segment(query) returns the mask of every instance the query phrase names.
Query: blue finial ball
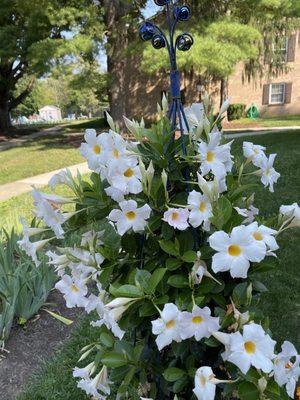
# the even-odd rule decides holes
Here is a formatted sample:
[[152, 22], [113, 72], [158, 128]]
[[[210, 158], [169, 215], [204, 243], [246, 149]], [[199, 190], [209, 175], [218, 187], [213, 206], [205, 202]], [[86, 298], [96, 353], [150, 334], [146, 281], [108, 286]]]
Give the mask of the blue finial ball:
[[152, 41], [152, 46], [156, 49], [160, 49], [165, 47], [166, 45], [166, 43], [164, 38], [161, 34], [157, 34], [153, 36]]
[[169, 3], [170, 3], [170, 0], [154, 0], [155, 4], [159, 6], [164, 6]]
[[151, 23], [147, 22], [144, 23], [144, 24], [140, 26], [139, 30], [139, 34], [142, 40], [144, 41], [148, 41], [152, 39], [155, 33], [155, 28]]
[[191, 14], [191, 11], [189, 6], [185, 5], [181, 7], [180, 7], [177, 12], [177, 16], [178, 20], [182, 21], [186, 21], [190, 18]]
[[177, 49], [181, 51], [188, 51], [192, 46], [194, 42], [193, 38], [190, 34], [186, 33], [185, 33], [177, 37], [176, 43]]

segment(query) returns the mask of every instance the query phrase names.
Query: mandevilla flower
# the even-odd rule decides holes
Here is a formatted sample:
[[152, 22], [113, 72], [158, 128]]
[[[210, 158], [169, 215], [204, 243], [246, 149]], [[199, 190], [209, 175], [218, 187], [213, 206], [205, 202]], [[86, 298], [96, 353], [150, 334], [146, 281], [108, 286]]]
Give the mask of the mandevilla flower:
[[162, 220], [166, 222], [171, 226], [176, 229], [183, 231], [187, 229], [189, 226], [188, 221], [187, 223], [189, 216], [189, 210], [185, 208], [177, 208], [179, 209], [173, 208], [169, 208], [164, 214], [164, 216]]
[[219, 322], [219, 318], [213, 317], [211, 315], [211, 310], [207, 307], [202, 309], [195, 305], [191, 313], [187, 312], [182, 312], [179, 318], [180, 335], [183, 340], [190, 338], [194, 336], [197, 341], [200, 341], [203, 337], [209, 338], [213, 332], [219, 331], [220, 327]]
[[169, 303], [165, 304], [164, 308], [159, 319], [152, 321], [152, 334], [157, 335], [156, 342], [159, 350], [161, 350], [165, 347], [172, 343], [173, 340], [177, 342], [181, 342], [181, 337], [179, 321], [180, 319], [180, 312], [176, 306], [175, 304]]
[[263, 242], [266, 245], [267, 249], [271, 251], [271, 252], [279, 249], [279, 247], [274, 237], [277, 233], [277, 231], [268, 227], [261, 225], [259, 226], [257, 222], [253, 222], [252, 224], [248, 225], [248, 228], [254, 240]]
[[[87, 393], [87, 395], [92, 395], [94, 400], [95, 399], [100, 400], [104, 400], [108, 397], [102, 395], [109, 395], [111, 391], [110, 388], [110, 384], [113, 383], [108, 380], [107, 366], [103, 366], [101, 370], [93, 379], [89, 378], [84, 378], [79, 381], [77, 385], [78, 387]], [[100, 393], [98, 392], [102, 392], [102, 394]]]
[[129, 158], [119, 160], [111, 164], [108, 169], [107, 179], [111, 186], [120, 191], [124, 194], [130, 194], [128, 193], [139, 194], [142, 190], [142, 182], [141, 184], [142, 177], [141, 172], [136, 159], [127, 157]]
[[221, 137], [221, 132], [211, 132], [208, 143], [201, 141], [199, 145], [200, 161], [201, 162], [200, 166], [201, 174], [205, 175], [211, 172], [219, 179], [223, 178], [229, 172], [230, 172], [233, 164], [231, 158], [230, 150], [231, 146], [231, 142], [224, 145], [220, 145]]
[[260, 167], [261, 160], [265, 157], [265, 153], [263, 152], [267, 149], [265, 147], [258, 145], [254, 145], [253, 143], [249, 142], [243, 142], [243, 153], [247, 160], [252, 161], [252, 162], [255, 166]]
[[300, 357], [298, 354], [296, 349], [292, 343], [285, 341], [282, 346], [281, 351], [274, 360], [274, 378], [277, 383], [281, 387], [285, 385], [287, 393], [293, 400], [295, 392], [296, 385], [300, 375]]
[[87, 159], [89, 168], [93, 171], [100, 172], [101, 165], [104, 165], [107, 160], [107, 154], [105, 150], [107, 143], [107, 134], [102, 134], [97, 136], [96, 130], [92, 129], [87, 129], [85, 133], [84, 138], [86, 143], [81, 143], [80, 151], [83, 157]]
[[147, 223], [146, 220], [150, 219], [151, 209], [148, 204], [146, 204], [140, 208], [137, 207], [137, 203], [133, 199], [128, 201], [124, 201], [119, 204], [121, 210], [115, 209], [110, 212], [108, 219], [116, 223], [117, 230], [119, 235], [123, 236], [128, 230], [133, 229], [134, 232], [139, 232], [144, 231]]
[[286, 219], [290, 219], [291, 221], [289, 225], [289, 227], [296, 227], [300, 226], [300, 208], [298, 204], [296, 202], [291, 205], [282, 205], [280, 208], [280, 214], [282, 214]]
[[250, 266], [250, 262], [259, 262], [263, 260], [266, 255], [266, 245], [261, 241], [254, 240], [247, 226], [241, 225], [233, 229], [230, 235], [223, 231], [216, 232], [210, 236], [209, 241], [210, 246], [218, 252], [213, 257], [212, 264], [212, 268], [215, 273], [219, 272], [230, 271], [231, 276], [234, 278], [246, 278], [248, 270]]
[[225, 335], [217, 332], [213, 334], [215, 338], [225, 345], [225, 353], [222, 354], [224, 361], [228, 361], [234, 364], [245, 374], [250, 370], [251, 365], [258, 369], [261, 369], [263, 372], [268, 373], [272, 371], [273, 367], [272, 360], [275, 358], [274, 349], [276, 342], [268, 335], [265, 332], [261, 326], [253, 323], [254, 324], [244, 325], [243, 330], [243, 334], [236, 332], [229, 335]]
[[68, 308], [79, 307], [85, 307], [87, 303], [87, 299], [86, 296], [88, 291], [85, 280], [77, 280], [73, 279], [68, 275], [63, 275], [60, 281], [56, 283], [55, 288], [63, 294], [66, 301], [66, 305]]
[[192, 226], [196, 228], [203, 224], [203, 229], [207, 231], [210, 229], [210, 223], [209, 218], [212, 217], [212, 207], [206, 196], [194, 190], [189, 193], [188, 200], [188, 204], [191, 210], [189, 216], [189, 221]]
[[259, 164], [260, 170], [256, 173], [261, 177], [261, 181], [264, 185], [266, 187], [270, 186], [269, 187], [270, 192], [274, 193], [274, 183], [278, 183], [277, 182], [280, 176], [280, 174], [276, 171], [275, 170], [273, 166], [275, 160], [276, 154], [271, 154], [268, 159], [266, 156], [261, 158], [260, 165]]
[[211, 367], [206, 366], [199, 368], [196, 372], [194, 381], [195, 383], [195, 387], [193, 391], [198, 400], [215, 400], [216, 385], [220, 383], [225, 383], [231, 381], [227, 381], [216, 379]]

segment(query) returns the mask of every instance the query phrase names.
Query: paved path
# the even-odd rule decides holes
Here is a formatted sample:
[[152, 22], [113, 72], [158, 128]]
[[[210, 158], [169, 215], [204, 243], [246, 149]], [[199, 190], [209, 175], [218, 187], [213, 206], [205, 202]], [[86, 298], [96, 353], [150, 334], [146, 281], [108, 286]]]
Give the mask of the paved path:
[[263, 129], [257, 130], [248, 130], [246, 131], [236, 130], [236, 133], [226, 133], [229, 132], [235, 132], [235, 130], [224, 130], [225, 137], [229, 139], [251, 136], [260, 136], [272, 133], [279, 132], [277, 133], [283, 132], [289, 130], [295, 131], [299, 130], [300, 132], [300, 127], [297, 126], [293, 127], [280, 127], [267, 129], [261, 130]]
[[70, 170], [73, 176], [76, 176], [78, 170], [82, 174], [88, 173], [90, 171], [86, 163], [79, 164], [53, 171], [38, 175], [33, 177], [25, 178], [24, 179], [9, 183], [0, 186], [0, 201], [4, 201], [24, 193], [32, 191], [32, 185], [35, 185], [37, 187], [42, 187], [47, 185], [52, 176], [64, 169], [67, 168]]

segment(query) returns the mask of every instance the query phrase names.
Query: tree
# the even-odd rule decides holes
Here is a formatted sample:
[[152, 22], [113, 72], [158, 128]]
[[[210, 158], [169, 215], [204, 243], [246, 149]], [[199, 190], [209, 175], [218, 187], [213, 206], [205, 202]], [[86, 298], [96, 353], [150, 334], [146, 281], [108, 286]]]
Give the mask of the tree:
[[[94, 18], [97, 8], [94, 3], [88, 0], [43, 0], [1, 0], [0, 7], [0, 132], [7, 132], [10, 127], [10, 112], [23, 102], [32, 90], [35, 79], [41, 77], [50, 70], [54, 63], [59, 59], [66, 62], [66, 55], [72, 56], [80, 52], [93, 53], [95, 49], [95, 43], [90, 36], [92, 30], [94, 38], [101, 30], [101, 21]], [[29, 81], [20, 93], [16, 90], [18, 82], [25, 76], [35, 78]]]
[[[274, 61], [274, 39], [287, 35], [299, 24], [299, 20], [295, 19], [300, 13], [299, 2], [294, 0], [233, 0], [229, 2], [222, 0], [192, 0], [191, 4], [193, 12], [193, 17], [189, 23], [189, 28], [195, 39], [195, 45], [187, 58], [185, 53], [178, 53], [178, 62], [179, 68], [188, 71], [194, 71], [205, 80], [209, 78], [220, 82], [221, 102], [226, 98], [227, 80], [234, 70], [237, 63], [241, 61], [245, 62], [245, 74], [249, 79], [257, 74], [266, 72], [266, 59], [262, 56], [269, 53], [269, 68], [267, 72], [274, 74], [286, 67], [282, 60]], [[162, 58], [162, 52], [157, 52], [150, 44], [145, 47], [142, 68], [150, 72], [155, 72], [161, 68], [168, 68], [169, 64], [167, 53]]]

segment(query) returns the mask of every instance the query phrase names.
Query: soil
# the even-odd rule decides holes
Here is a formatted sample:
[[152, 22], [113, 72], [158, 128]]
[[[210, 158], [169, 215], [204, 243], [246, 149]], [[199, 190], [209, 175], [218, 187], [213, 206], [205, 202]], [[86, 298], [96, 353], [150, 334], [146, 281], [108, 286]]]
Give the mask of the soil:
[[52, 357], [56, 351], [58, 351], [69, 337], [80, 315], [77, 309], [67, 309], [63, 297], [57, 291], [53, 291], [49, 296], [48, 301], [52, 305], [47, 307], [56, 313], [62, 314], [61, 315], [74, 321], [72, 325], [67, 326], [51, 316], [45, 311], [41, 311], [40, 314], [31, 319], [24, 327], [14, 326], [12, 330], [4, 351], [0, 353], [0, 400], [14, 400], [17, 395], [21, 393], [29, 378], [39, 367], [44, 361]]

